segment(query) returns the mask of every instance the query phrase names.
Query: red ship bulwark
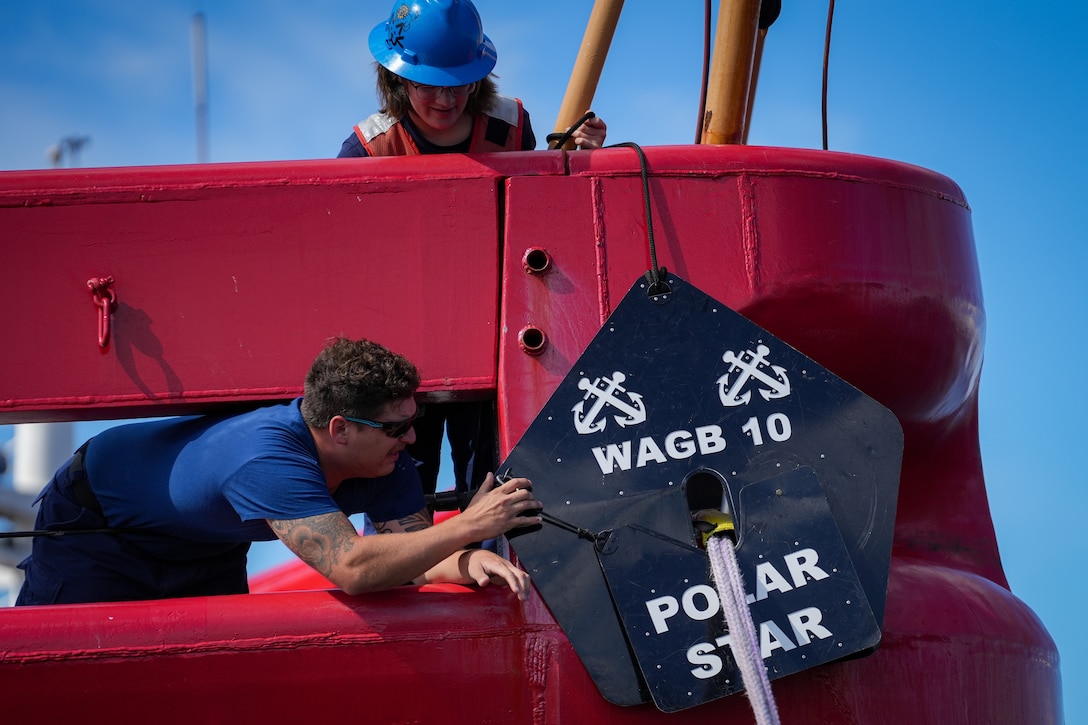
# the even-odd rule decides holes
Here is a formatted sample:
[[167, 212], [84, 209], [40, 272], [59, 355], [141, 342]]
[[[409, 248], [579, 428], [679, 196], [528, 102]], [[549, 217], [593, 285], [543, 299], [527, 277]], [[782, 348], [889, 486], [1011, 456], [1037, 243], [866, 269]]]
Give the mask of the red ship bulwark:
[[[628, 147], [598, 151], [0, 173], [0, 220], [11, 265], [7, 343], [0, 365], [0, 418], [4, 423], [155, 416], [295, 397], [310, 360], [327, 337], [341, 333], [376, 339], [420, 365], [425, 398], [497, 398], [502, 452], [512, 448], [629, 286], [649, 266], [638, 156]], [[1037, 617], [1006, 586], [991, 522], [979, 454], [977, 398], [985, 324], [969, 207], [956, 183], [919, 167], [847, 154], [741, 146], [646, 147], [658, 262], [805, 353], [894, 412], [903, 428], [905, 443], [882, 641], [874, 653], [813, 668], [772, 683], [783, 722], [870, 723], [1061, 722], [1058, 651]], [[146, 602], [18, 608], [0, 612], [0, 686], [13, 722], [46, 712], [53, 722], [102, 714], [180, 722], [369, 716], [377, 722], [747, 722], [752, 715], [743, 694], [668, 715], [647, 704], [620, 706], [604, 698], [539, 596], [523, 604], [499, 588], [422, 587], [350, 598], [291, 566], [256, 581], [251, 595]], [[110, 277], [116, 298], [106, 347], [99, 346], [100, 317], [86, 281]]]

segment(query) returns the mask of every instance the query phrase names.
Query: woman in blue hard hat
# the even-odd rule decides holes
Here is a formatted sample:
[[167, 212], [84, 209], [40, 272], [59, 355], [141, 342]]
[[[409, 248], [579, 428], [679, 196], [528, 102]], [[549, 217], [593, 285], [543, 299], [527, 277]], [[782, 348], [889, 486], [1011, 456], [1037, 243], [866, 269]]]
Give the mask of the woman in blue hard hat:
[[[382, 105], [381, 111], [359, 122], [342, 147], [337, 157], [527, 150], [535, 149], [536, 139], [520, 100], [499, 95], [490, 74], [497, 61], [495, 46], [483, 32], [480, 17], [471, 0], [397, 0], [388, 19], [371, 30], [368, 45], [377, 63], [377, 87]], [[600, 148], [605, 142], [606, 125], [600, 118], [591, 118], [571, 136], [582, 149]]]
[[[531, 150], [537, 145], [528, 115], [520, 100], [499, 95], [490, 74], [497, 61], [495, 46], [483, 32], [479, 13], [470, 0], [397, 0], [388, 19], [375, 27], [369, 35], [369, 46], [376, 63], [378, 93], [382, 103], [381, 111], [361, 121], [343, 145], [337, 157], [350, 157]], [[418, 440], [409, 447], [409, 454], [416, 459], [425, 495], [436, 491], [444, 435], [449, 438], [456, 490], [476, 489], [497, 463], [493, 406], [480, 402], [453, 402], [427, 405], [427, 413], [414, 424]], [[600, 148], [605, 142], [606, 124], [595, 117], [573, 132], [572, 138], [583, 149]]]

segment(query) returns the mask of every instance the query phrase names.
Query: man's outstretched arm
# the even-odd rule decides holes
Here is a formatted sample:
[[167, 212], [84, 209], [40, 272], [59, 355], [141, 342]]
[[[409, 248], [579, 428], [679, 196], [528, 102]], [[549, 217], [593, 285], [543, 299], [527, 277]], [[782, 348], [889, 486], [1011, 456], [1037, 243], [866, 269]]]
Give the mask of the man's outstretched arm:
[[517, 526], [529, 526], [541, 523], [538, 515], [520, 516], [524, 512], [539, 511], [540, 505], [532, 495], [526, 479], [515, 479], [496, 487], [491, 476], [463, 514], [432, 527], [425, 509], [398, 521], [375, 523], [378, 530], [386, 533], [380, 536], [361, 537], [345, 514], [338, 512], [297, 519], [267, 520], [273, 532], [301, 559], [349, 594], [378, 591], [411, 582], [445, 582], [485, 584], [492, 581], [502, 581], [522, 598], [528, 597], [528, 575], [494, 553], [479, 550], [463, 551], [469, 543], [496, 537]]

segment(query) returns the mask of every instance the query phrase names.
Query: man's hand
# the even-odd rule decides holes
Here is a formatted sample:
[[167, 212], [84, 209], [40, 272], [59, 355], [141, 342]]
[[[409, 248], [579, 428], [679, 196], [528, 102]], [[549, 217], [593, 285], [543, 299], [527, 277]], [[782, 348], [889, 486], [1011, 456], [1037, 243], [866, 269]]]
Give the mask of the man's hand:
[[474, 581], [480, 588], [492, 583], [508, 586], [523, 602], [530, 596], [530, 578], [527, 573], [493, 552], [481, 549], [475, 549], [462, 552], [458, 564], [462, 577]]
[[478, 533], [479, 540], [494, 538], [501, 535], [514, 528], [541, 524], [542, 518], [537, 514], [544, 507], [532, 494], [530, 481], [525, 478], [514, 478], [500, 485], [496, 485], [496, 480], [493, 474], [489, 473], [468, 506], [458, 517], [472, 526]]

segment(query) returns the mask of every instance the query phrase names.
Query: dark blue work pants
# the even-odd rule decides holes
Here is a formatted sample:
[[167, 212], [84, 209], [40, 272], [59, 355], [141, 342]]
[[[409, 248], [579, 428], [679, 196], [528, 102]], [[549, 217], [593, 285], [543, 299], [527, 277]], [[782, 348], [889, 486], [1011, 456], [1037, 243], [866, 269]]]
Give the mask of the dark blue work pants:
[[[141, 600], [248, 592], [246, 561], [249, 543], [225, 544], [215, 556], [202, 555], [194, 558], [187, 555], [187, 542], [171, 537], [140, 532], [119, 531], [115, 533], [67, 533], [61, 536], [36, 536], [31, 555], [20, 564], [26, 576], [16, 604], [22, 605]], [[54, 476], [41, 494], [36, 529], [72, 531], [110, 528], [105, 516], [78, 503], [72, 487], [79, 484], [81, 465], [74, 468], [70, 459]]]

